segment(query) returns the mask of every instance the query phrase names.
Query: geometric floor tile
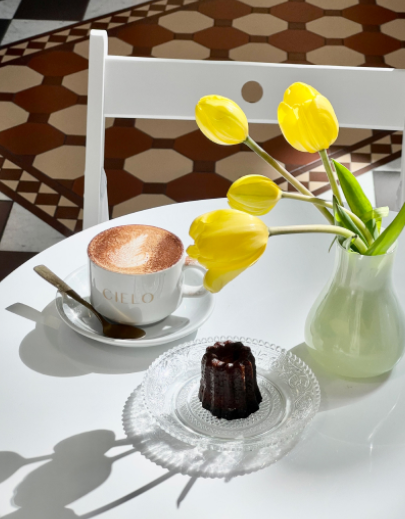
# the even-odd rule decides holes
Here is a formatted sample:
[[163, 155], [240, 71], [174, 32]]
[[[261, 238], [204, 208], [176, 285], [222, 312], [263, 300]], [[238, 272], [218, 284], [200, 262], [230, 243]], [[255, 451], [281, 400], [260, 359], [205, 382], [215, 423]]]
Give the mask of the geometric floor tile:
[[7, 203], [12, 204], [12, 208], [8, 217], [5, 228], [0, 240], [0, 251], [37, 253], [42, 251], [64, 239], [63, 235], [51, 227], [39, 218], [16, 203], [8, 202], [0, 202], [1, 205]]
[[[0, 191], [55, 229], [61, 235], [67, 236], [82, 229], [83, 185], [86, 122], [88, 47], [89, 30], [107, 29], [111, 53], [124, 56], [148, 56], [183, 59], [230, 60], [377, 67], [405, 67], [405, 5], [399, 0], [313, 0], [307, 2], [272, 0], [156, 0], [140, 5], [117, 4], [120, 10], [94, 19], [64, 27], [0, 48]], [[110, 213], [114, 217], [151, 207], [184, 201], [224, 196], [232, 181], [247, 173], [255, 172], [269, 176], [284, 189], [293, 189], [275, 172], [243, 145], [222, 147], [207, 140], [198, 129], [194, 121], [164, 121], [116, 118], [107, 120], [104, 166], [107, 173]], [[359, 176], [401, 156], [402, 132], [374, 130], [342, 129], [330, 153]], [[251, 136], [317, 195], [329, 190], [325, 172], [316, 155], [303, 154], [291, 148], [282, 136], [278, 126], [251, 124]]]
[[1, 281], [12, 272], [17, 268], [30, 259], [38, 253], [32, 252], [26, 252], [4, 251], [0, 251], [0, 281]]
[[0, 200], [0, 242], [4, 232], [13, 204], [13, 202], [11, 201]]

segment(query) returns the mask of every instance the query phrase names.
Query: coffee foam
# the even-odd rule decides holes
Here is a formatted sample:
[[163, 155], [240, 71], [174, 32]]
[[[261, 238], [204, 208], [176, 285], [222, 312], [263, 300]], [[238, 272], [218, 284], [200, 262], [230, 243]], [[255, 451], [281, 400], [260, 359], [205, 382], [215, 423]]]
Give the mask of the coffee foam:
[[169, 268], [179, 261], [184, 251], [182, 242], [173, 234], [166, 230], [152, 226], [135, 224], [114, 227], [103, 232], [94, 237], [88, 248], [88, 254], [91, 261], [102, 268], [115, 272], [129, 274], [144, 274], [157, 272]]

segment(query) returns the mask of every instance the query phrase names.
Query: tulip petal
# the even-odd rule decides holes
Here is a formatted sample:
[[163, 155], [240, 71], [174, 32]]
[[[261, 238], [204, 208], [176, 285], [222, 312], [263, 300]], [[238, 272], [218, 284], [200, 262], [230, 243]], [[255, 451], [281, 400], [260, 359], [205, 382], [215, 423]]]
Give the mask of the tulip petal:
[[197, 124], [205, 136], [215, 143], [225, 145], [232, 145], [241, 143], [245, 141], [248, 135], [248, 122], [246, 116], [241, 108], [231, 100], [221, 96], [211, 95], [200, 99], [195, 109], [195, 115]]
[[239, 269], [230, 271], [217, 269], [211, 269], [205, 274], [204, 281], [204, 287], [209, 291], [213, 293], [217, 293], [227, 284], [234, 279], [246, 269], [244, 267]]
[[190, 245], [187, 249], [186, 251], [189, 256], [194, 259], [198, 259], [200, 255], [200, 253], [198, 247], [195, 245]]
[[311, 86], [303, 83], [295, 83], [286, 90], [284, 97], [284, 101], [279, 105], [278, 114], [279, 124], [284, 136], [291, 146], [300, 151], [306, 151], [312, 153], [325, 149], [328, 149], [338, 136], [339, 126], [337, 118], [331, 103]]
[[322, 137], [323, 138], [322, 149], [327, 149], [334, 143], [338, 136], [339, 130], [339, 124], [333, 108], [330, 102], [326, 97], [320, 95], [315, 98], [311, 104], [310, 109], [311, 118], [318, 123], [320, 130], [318, 138], [321, 144]]
[[311, 86], [305, 83], [300, 82], [296, 82], [291, 85], [287, 89], [284, 94], [283, 101], [287, 104], [292, 107], [299, 105], [303, 102], [309, 99], [314, 99], [320, 93]]
[[319, 117], [317, 121], [316, 113], [311, 115], [310, 111], [313, 104], [313, 99], [310, 99], [297, 108], [299, 122], [297, 125], [297, 130], [298, 138], [304, 150], [310, 153], [314, 153], [325, 148], [318, 148], [318, 145], [323, 145], [319, 142], [322, 141], [322, 136], [318, 135], [320, 133], [319, 122]]
[[313, 153], [324, 149], [328, 149], [331, 144], [335, 141], [338, 135], [339, 127], [337, 119], [332, 106], [328, 100], [323, 96], [319, 95], [314, 99], [308, 100], [299, 107], [299, 119], [300, 121], [299, 128], [301, 136], [300, 139], [302, 144], [308, 152]]
[[187, 252], [189, 256], [195, 259], [209, 271], [206, 277], [207, 289], [217, 291], [234, 277], [257, 261], [264, 252], [268, 241], [268, 228], [260, 219], [244, 212], [228, 209], [224, 209], [206, 213], [196, 218], [190, 227], [190, 234], [196, 243], [188, 247]]
[[257, 216], [267, 214], [277, 203], [281, 197], [281, 190], [272, 180], [262, 175], [247, 175], [240, 178], [233, 183], [228, 191], [227, 196], [229, 205], [233, 208]]
[[191, 231], [200, 225], [202, 230], [198, 235], [190, 233], [194, 239], [199, 250], [199, 262], [207, 268], [221, 265], [230, 269], [235, 269], [244, 265], [249, 266], [256, 258], [258, 251], [264, 251], [268, 238], [268, 228], [262, 221], [255, 217], [242, 212], [230, 209], [210, 212], [198, 217], [192, 225]]
[[280, 102], [278, 109], [278, 119], [280, 128], [285, 138], [290, 145], [299, 151], [303, 152], [307, 151], [305, 147], [301, 144], [301, 136], [299, 128], [299, 123], [297, 110], [295, 110], [290, 106], [284, 102]]

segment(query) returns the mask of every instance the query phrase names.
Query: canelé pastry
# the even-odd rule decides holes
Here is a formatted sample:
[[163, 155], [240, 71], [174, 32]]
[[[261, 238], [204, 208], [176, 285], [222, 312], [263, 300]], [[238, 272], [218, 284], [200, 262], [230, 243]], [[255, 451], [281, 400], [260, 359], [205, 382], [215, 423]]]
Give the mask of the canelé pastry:
[[212, 346], [207, 347], [201, 362], [201, 379], [199, 393], [199, 398], [204, 408], [208, 410], [216, 417], [229, 420], [248, 417], [252, 413], [258, 410], [262, 398], [257, 384], [255, 360], [250, 348], [239, 342], [225, 341], [227, 342], [217, 342]]

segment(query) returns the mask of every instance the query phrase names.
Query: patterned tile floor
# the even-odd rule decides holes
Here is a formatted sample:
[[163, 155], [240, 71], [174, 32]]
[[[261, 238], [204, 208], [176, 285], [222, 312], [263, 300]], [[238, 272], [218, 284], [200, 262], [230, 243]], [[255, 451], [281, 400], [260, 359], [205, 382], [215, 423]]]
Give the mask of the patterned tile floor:
[[104, 15], [120, 9], [131, 7], [144, 1], [142, 0], [40, 0], [0, 0], [0, 40], [1, 44], [7, 44], [53, 30], [70, 25], [73, 23]]
[[[0, 250], [0, 281], [16, 268], [36, 254], [35, 252], [25, 252], [14, 250], [14, 242], [12, 251], [6, 251]], [[11, 211], [18, 205], [13, 203], [13, 202], [0, 194], [0, 249], [3, 243], [5, 231], [8, 227], [8, 223], [10, 219]]]
[[[257, 0], [157, 0], [32, 38], [0, 49], [0, 191], [54, 229], [59, 239], [81, 229], [89, 29], [108, 29], [110, 54], [172, 58], [256, 61], [360, 66], [405, 67], [405, 2], [398, 0], [314, 0], [307, 1]], [[286, 189], [285, 183], [245, 147], [219, 147], [206, 140], [192, 122], [114, 119], [106, 121], [106, 145], [105, 164], [108, 180], [110, 211], [113, 217], [155, 206], [189, 200], [224, 196], [231, 181], [252, 170], [268, 175]], [[401, 137], [399, 132], [343, 129], [330, 152], [359, 175], [401, 157]], [[327, 190], [326, 176], [319, 162], [313, 162], [314, 156], [296, 152], [285, 141], [275, 125], [256, 125], [251, 126], [251, 135], [317, 195]], [[23, 0], [17, 12], [29, 13], [28, 0]], [[72, 11], [77, 8], [77, 1], [70, 2]]]

